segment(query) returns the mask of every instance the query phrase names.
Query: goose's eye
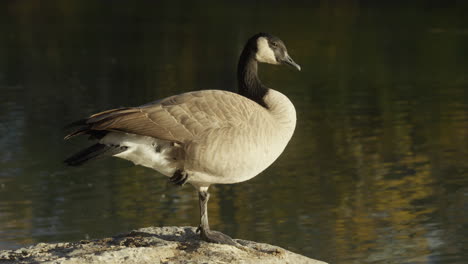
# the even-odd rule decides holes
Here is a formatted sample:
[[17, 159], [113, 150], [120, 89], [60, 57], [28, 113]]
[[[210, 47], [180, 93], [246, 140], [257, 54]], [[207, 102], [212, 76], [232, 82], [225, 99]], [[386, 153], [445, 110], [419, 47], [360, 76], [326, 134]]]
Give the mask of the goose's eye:
[[279, 45], [275, 42], [271, 42], [271, 44], [273, 47], [277, 47]]

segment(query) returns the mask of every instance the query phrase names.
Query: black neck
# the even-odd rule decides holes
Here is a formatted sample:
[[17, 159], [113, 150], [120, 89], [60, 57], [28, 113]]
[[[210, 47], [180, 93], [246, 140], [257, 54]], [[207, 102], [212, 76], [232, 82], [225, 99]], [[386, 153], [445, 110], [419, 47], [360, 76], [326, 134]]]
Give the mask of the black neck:
[[244, 49], [240, 57], [238, 67], [238, 93], [256, 102], [262, 106], [268, 109], [268, 105], [265, 103], [264, 98], [268, 91], [268, 88], [261, 83], [258, 76], [258, 63], [255, 58], [256, 50], [252, 49], [252, 45], [248, 43]]

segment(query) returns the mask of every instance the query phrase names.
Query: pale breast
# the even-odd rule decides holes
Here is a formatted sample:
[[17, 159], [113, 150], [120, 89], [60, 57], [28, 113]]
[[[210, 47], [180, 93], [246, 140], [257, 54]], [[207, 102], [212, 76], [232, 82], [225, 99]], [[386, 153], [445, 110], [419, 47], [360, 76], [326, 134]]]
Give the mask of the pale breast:
[[276, 91], [270, 90], [264, 101], [270, 105], [269, 109], [259, 108], [248, 121], [237, 127], [228, 127], [211, 130], [198, 141], [192, 142], [186, 146], [187, 159], [185, 165], [186, 169], [191, 170], [193, 175], [192, 181], [216, 183], [233, 183], [245, 181], [254, 177], [271, 165], [282, 153], [293, 134], [296, 122], [296, 116], [294, 107], [287, 97]]

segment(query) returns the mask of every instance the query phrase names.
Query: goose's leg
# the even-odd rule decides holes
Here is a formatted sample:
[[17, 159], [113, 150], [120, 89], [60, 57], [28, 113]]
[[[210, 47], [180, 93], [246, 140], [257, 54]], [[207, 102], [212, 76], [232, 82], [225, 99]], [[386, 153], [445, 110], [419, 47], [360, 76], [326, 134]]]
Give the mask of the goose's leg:
[[200, 235], [202, 239], [208, 242], [215, 243], [233, 245], [237, 245], [237, 243], [230, 237], [220, 232], [210, 230], [208, 219], [208, 215], [207, 206], [210, 194], [208, 192], [206, 187], [205, 190], [199, 190], [199, 199], [200, 211], [201, 223], [197, 231], [200, 231]]

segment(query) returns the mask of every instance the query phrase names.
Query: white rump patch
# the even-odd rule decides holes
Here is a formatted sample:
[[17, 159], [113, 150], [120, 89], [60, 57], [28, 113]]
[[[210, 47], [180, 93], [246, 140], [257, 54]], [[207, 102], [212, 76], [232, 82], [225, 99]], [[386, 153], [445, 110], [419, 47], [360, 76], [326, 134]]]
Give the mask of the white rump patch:
[[129, 149], [113, 156], [131, 161], [136, 165], [141, 165], [158, 171], [167, 176], [172, 176], [178, 167], [180, 167], [182, 160], [180, 145], [171, 143], [172, 142], [157, 139], [150, 137], [117, 132], [111, 132], [101, 139], [99, 143], [110, 145], [116, 145], [125, 146]]
[[268, 41], [265, 37], [259, 37], [257, 40], [257, 47], [256, 60], [259, 62], [267, 63], [272, 64], [279, 64], [279, 63], [276, 59], [275, 55], [273, 51], [269, 46]]

